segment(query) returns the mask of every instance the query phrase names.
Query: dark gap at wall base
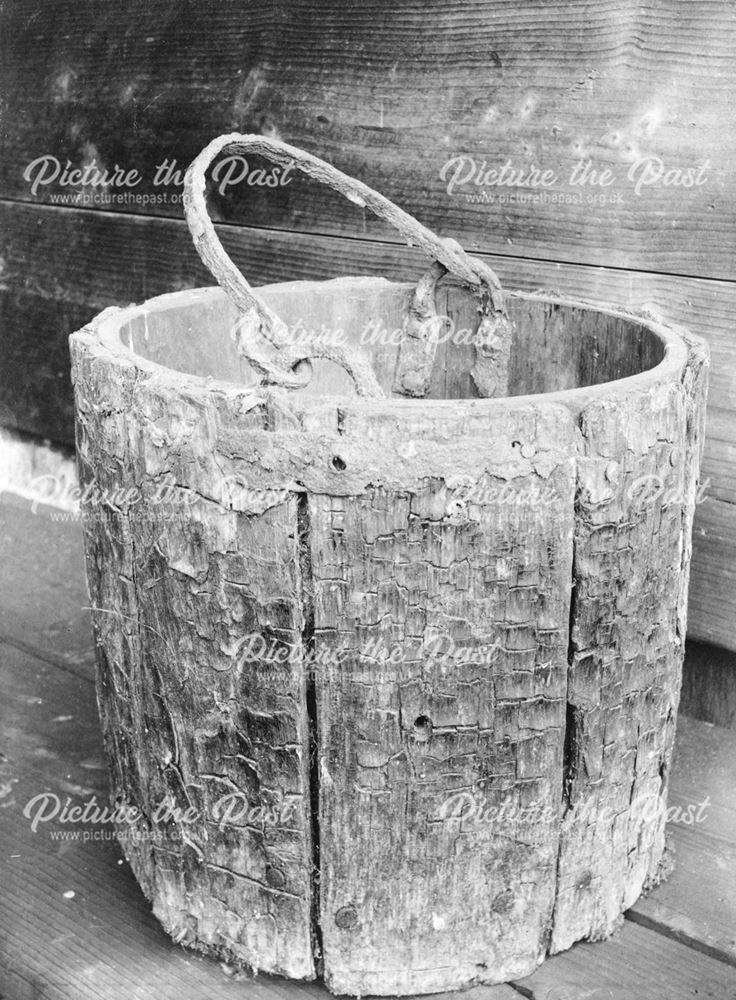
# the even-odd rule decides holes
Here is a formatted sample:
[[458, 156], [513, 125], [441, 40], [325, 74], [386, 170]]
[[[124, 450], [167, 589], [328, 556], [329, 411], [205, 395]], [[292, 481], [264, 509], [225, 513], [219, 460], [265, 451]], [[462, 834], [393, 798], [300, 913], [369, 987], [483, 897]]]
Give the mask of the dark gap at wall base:
[[680, 710], [681, 714], [726, 728], [736, 728], [736, 653], [709, 643], [691, 639], [686, 642]]
[[11, 440], [21, 446], [49, 448], [61, 459], [75, 462], [76, 454], [76, 449], [73, 443], [66, 443], [11, 426], [0, 426], [0, 435], [4, 433]]

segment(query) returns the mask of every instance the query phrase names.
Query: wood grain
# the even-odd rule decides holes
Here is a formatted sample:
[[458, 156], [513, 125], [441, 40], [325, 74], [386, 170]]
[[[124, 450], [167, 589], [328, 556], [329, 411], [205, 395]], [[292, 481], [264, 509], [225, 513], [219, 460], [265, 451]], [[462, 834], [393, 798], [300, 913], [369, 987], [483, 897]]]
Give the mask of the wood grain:
[[[560, 1], [520, 10], [511, 0], [449, 6], [438, 1], [389, 11], [381, 0], [346, 7], [334, 0], [254, 8], [243, 1], [151, 7], [137, 0], [119, 9], [101, 0], [59, 1], [42, 16], [30, 0], [3, 10], [2, 84], [5, 101], [1, 143], [0, 191], [10, 212], [37, 208], [56, 197], [70, 198], [56, 215], [14, 216], [8, 232], [0, 294], [3, 364], [0, 379], [0, 423], [71, 443], [72, 427], [64, 336], [104, 305], [208, 282], [178, 235], [170, 243], [156, 216], [181, 217], [178, 183], [152, 184], [157, 167], [166, 160], [180, 171], [213, 135], [236, 128], [299, 143], [385, 193], [440, 234], [457, 236], [468, 248], [505, 258], [487, 258], [505, 279], [522, 288], [545, 284], [654, 310], [707, 336], [714, 356], [704, 474], [713, 503], [699, 515], [690, 613], [692, 634], [734, 648], [734, 513], [736, 494], [736, 352], [732, 333], [736, 206], [733, 177], [736, 134], [730, 127], [736, 14], [727, 0], [697, 5], [670, 0], [663, 3], [571, 4]], [[418, 258], [393, 246], [391, 233], [371, 216], [298, 175], [288, 184], [271, 188], [240, 183], [209, 198], [214, 214], [224, 221], [283, 230], [257, 246], [248, 231], [232, 235], [253, 280], [395, 270], [419, 274]], [[44, 154], [72, 165], [138, 171], [142, 179], [131, 193], [169, 200], [110, 203], [73, 201], [90, 190], [79, 184], [41, 186], [35, 195], [22, 172]], [[551, 171], [557, 179], [550, 189], [461, 185], [448, 195], [444, 164], [461, 155], [480, 168]], [[628, 171], [648, 155], [670, 176], [636, 190]], [[611, 186], [569, 185], [572, 169], [588, 160], [592, 170], [611, 170]], [[545, 196], [574, 194], [581, 199], [560, 203]], [[704, 183], [680, 185], [689, 170]], [[91, 216], [114, 215], [121, 228]], [[557, 269], [555, 260], [588, 266]], [[364, 238], [323, 240], [324, 234]]]
[[[46, 792], [79, 807], [95, 796], [100, 804], [106, 801], [108, 786], [93, 684], [3, 644], [2, 679], [3, 788], [8, 783], [12, 793], [4, 797], [1, 823], [3, 886], [0, 956], [0, 985], [9, 998], [40, 997], [46, 1000], [116, 997], [121, 989], [144, 1000], [161, 997], [242, 996], [243, 985], [224, 975], [220, 966], [174, 947], [161, 930], [128, 867], [111, 824], [62, 824], [57, 817], [41, 823], [34, 835], [23, 809], [33, 797]], [[268, 987], [257, 981], [249, 984], [259, 992]], [[62, 895], [69, 891], [76, 893], [70, 900]]]
[[[736, 17], [728, 0], [696, 5], [669, 0], [665, 3], [570, 4], [562, 0], [521, 10], [513, 0], [457, 5], [407, 3], [397, 10], [380, 0], [346, 6], [336, 0], [266, 5], [202, 3], [151, 8], [137, 0], [121, 9], [99, 0], [56, 4], [51, 15], [40, 17], [32, 0], [24, 0], [5, 11], [4, 93], [10, 125], [4, 131], [0, 194], [37, 203], [56, 195], [89, 193], [89, 188], [44, 186], [33, 195], [22, 171], [44, 154], [79, 167], [94, 163], [101, 169], [137, 170], [142, 180], [131, 193], [144, 196], [176, 195], [182, 189], [152, 185], [157, 167], [168, 159], [183, 169], [213, 136], [234, 130], [278, 137], [321, 156], [380, 191], [442, 235], [455, 235], [472, 250], [718, 278], [732, 277], [736, 212], [731, 165], [736, 147], [730, 123]], [[269, 188], [242, 183], [213, 198], [215, 212], [228, 221], [320, 234], [363, 234], [377, 240], [392, 238], [384, 226], [315, 184], [295, 178], [288, 185]], [[540, 188], [463, 186], [449, 194], [440, 173], [449, 159], [469, 155], [478, 168], [551, 171], [558, 181], [543, 194], [580, 195], [580, 203], [523, 202]], [[662, 161], [662, 180], [637, 191], [627, 172], [645, 156]], [[569, 184], [575, 165], [587, 163], [616, 177], [609, 187]], [[179, 204], [109, 204], [111, 211], [180, 215]], [[663, 182], [667, 171], [699, 171], [703, 183], [687, 187]], [[106, 193], [125, 196], [127, 189], [112, 187]], [[585, 201], [600, 194], [603, 204]]]
[[[85, 505], [85, 548], [98, 658], [98, 695], [115, 801], [138, 815], [123, 843], [127, 857], [160, 922], [177, 942], [266, 971], [308, 980], [314, 977], [312, 938], [312, 853], [308, 774], [309, 757], [303, 657], [299, 655], [302, 615], [297, 559], [295, 498], [255, 514], [232, 510], [215, 499], [222, 482], [215, 483], [196, 505], [177, 506], [192, 490], [186, 477], [173, 476], [175, 499], [160, 501], [162, 470], [154, 471], [144, 456], [162, 441], [154, 427], [172, 413], [154, 394], [142, 404], [140, 442], [153, 430], [142, 452], [130, 444], [137, 374], [130, 365], [115, 374], [113, 395], [97, 381], [106, 361], [81, 352], [76, 357], [80, 483], [114, 498]], [[272, 671], [238, 642], [255, 632], [296, 656], [277, 661]], [[198, 418], [186, 403], [171, 427], [171, 461], [178, 441], [190, 439]], [[133, 489], [143, 487], [139, 505], [120, 499], [120, 490]]]
[[694, 996], [706, 997], [710, 1000], [736, 1000], [736, 985], [733, 968], [653, 931], [626, 921], [621, 931], [605, 944], [606, 954], [599, 963], [593, 959], [600, 945], [585, 943], [551, 959], [530, 977], [512, 982], [529, 1000], [630, 1000], [643, 995], [649, 1000], [690, 1000]]
[[[2, 782], [12, 782], [12, 796], [4, 796], [0, 819], [4, 892], [0, 909], [0, 990], [17, 1000], [116, 1000], [122, 984], [143, 1000], [199, 1000], [204, 993], [216, 999], [242, 996], [244, 989], [257, 1000], [326, 999], [330, 994], [319, 984], [302, 984], [265, 976], [244, 980], [240, 975], [226, 975], [219, 964], [173, 946], [160, 929], [131, 874], [108, 824], [101, 828], [106, 837], [60, 844], [51, 837], [65, 828], [57, 822], [42, 824], [37, 835], [30, 836], [22, 808], [42, 788], [80, 804], [91, 793], [104, 794], [106, 786], [93, 685], [3, 645]], [[706, 888], [717, 874], [713, 856], [688, 855], [694, 838], [687, 838], [678, 849], [678, 871], [692, 872], [692, 883], [673, 876], [652, 897], [672, 888], [659, 934], [632, 925], [625, 935], [599, 945], [577, 945], [571, 952], [547, 961], [543, 977], [521, 981], [519, 993], [510, 986], [476, 988], [467, 994], [473, 1000], [513, 1000], [520, 997], [576, 996], [574, 990], [629, 989], [628, 997], [643, 989], [656, 1000], [691, 996], [683, 990], [708, 986], [714, 999], [730, 998], [733, 970], [686, 947], [667, 943], [669, 911], [690, 913], [691, 924], [705, 917], [705, 934], [721, 935], [734, 925], [727, 922], [732, 900], [719, 903], [725, 892], [692, 894], [702, 860]], [[705, 822], [711, 835], [733, 834], [733, 740], [722, 730], [680, 718], [673, 776], [673, 801], [700, 802], [705, 791], [713, 801]], [[70, 889], [77, 894], [71, 901], [60, 895]], [[65, 723], [51, 721], [60, 715], [73, 717]]]
[[693, 638], [702, 639], [730, 650], [736, 650], [736, 503], [712, 499], [698, 506], [694, 523], [693, 552], [689, 602], [689, 632]]
[[[91, 627], [84, 571], [83, 545], [80, 522], [72, 519], [67, 513], [42, 505], [33, 505], [4, 493], [0, 512], [0, 545], [3, 555], [0, 565], [0, 587], [3, 597], [0, 607], [0, 638], [16, 647], [27, 648], [32, 634], [34, 656], [88, 679], [94, 679], [95, 661], [90, 641]], [[24, 576], [17, 571], [27, 558], [33, 561], [35, 573]], [[58, 582], [60, 578], [68, 580], [67, 585], [60, 590]]]
[[[509, 483], [520, 503], [473, 502], [464, 521], [447, 518], [452, 492], [440, 475], [399, 492], [378, 488], [358, 497], [310, 497], [312, 568], [315, 585], [315, 648], [328, 667], [317, 675], [320, 750], [321, 916], [327, 983], [333, 992], [367, 995], [449, 988], [476, 981], [503, 981], [533, 968], [545, 955], [555, 899], [558, 809], [564, 728], [574, 479], [564, 451], [572, 445], [573, 427], [566, 413], [533, 407], [496, 415], [483, 438], [483, 454], [502, 456], [509, 440], [532, 441], [545, 461], [545, 478], [535, 469]], [[346, 419], [342, 433], [371, 434], [370, 422]], [[412, 439], [432, 431], [408, 417], [401, 431]], [[490, 492], [501, 489], [506, 481], [501, 467], [482, 481]], [[547, 486], [556, 500], [540, 509], [532, 497]], [[490, 819], [497, 811], [506, 818], [499, 824]]]
[[639, 899], [627, 916], [636, 923], [654, 929], [703, 953], [736, 966], [736, 939], [733, 929], [736, 923], [736, 844], [707, 834], [706, 829], [693, 830], [687, 823], [700, 814], [705, 815], [704, 828], [707, 822], [707, 795], [701, 795], [697, 803], [683, 803], [677, 796], [670, 801], [670, 813], [675, 817], [679, 806], [684, 821], [672, 824], [670, 841], [674, 870], [656, 892]]
[[736, 966], [736, 810], [734, 800], [736, 765], [736, 733], [680, 715], [678, 719], [668, 805], [668, 834], [674, 867], [665, 881], [637, 901], [627, 915], [628, 919]]
[[[106, 785], [93, 684], [2, 644], [0, 679], [5, 696], [0, 704], [0, 784], [12, 786], [0, 808], [0, 863], [5, 891], [0, 902], [0, 991], [13, 1000], [117, 1000], [122, 986], [142, 1000], [196, 1000], [251, 995], [257, 1000], [287, 1000], [291, 997], [325, 1000], [329, 995], [320, 984], [301, 984], [264, 976], [246, 980], [226, 972], [215, 962], [173, 946], [159, 928], [113, 838], [60, 843], [51, 837], [66, 828], [57, 822], [44, 823], [33, 837], [21, 810], [30, 797], [45, 789], [80, 804], [90, 792], [105, 795]], [[476, 987], [467, 994], [470, 1000], [578, 998], [625, 999], [641, 995], [661, 1000], [702, 995], [721, 1000], [733, 997], [733, 967], [696, 953], [697, 944], [668, 943], [670, 914], [675, 928], [689, 915], [689, 928], [708, 942], [727, 943], [734, 926], [732, 893], [726, 891], [734, 872], [716, 865], [736, 831], [733, 795], [736, 743], [732, 732], [679, 717], [669, 800], [684, 807], [710, 799], [704, 822], [693, 825], [678, 846], [675, 873], [648, 898], [661, 906], [655, 932], [630, 924], [624, 936], [596, 945], [580, 945], [546, 963], [543, 977], [521, 981], [518, 987]], [[16, 575], [18, 587], [28, 589], [51, 551], [58, 560], [55, 574], [49, 573], [47, 599], [23, 625], [28, 646], [46, 644], [48, 624], [66, 617], [71, 602], [84, 600], [75, 532], [28, 512], [25, 559]], [[6, 524], [7, 498], [1, 499], [0, 514]], [[75, 899], [62, 899], [61, 892], [75, 890]], [[704, 832], [703, 850], [696, 848], [699, 833]], [[65, 558], [76, 568], [64, 571]], [[113, 830], [106, 825], [102, 831], [111, 838]], [[713, 840], [719, 845], [714, 854], [709, 849]]]
[[[0, 210], [5, 235], [3, 279], [9, 289], [21, 288], [32, 306], [37, 298], [77, 304], [86, 318], [110, 304], [126, 304], [163, 293], [213, 283], [197, 257], [183, 221], [122, 219], [98, 212], [69, 211], [5, 204]], [[736, 346], [731, 335], [733, 317], [736, 313], [736, 282], [694, 281], [655, 274], [586, 267], [569, 267], [537, 261], [485, 257], [507, 286], [526, 290], [542, 287], [596, 301], [611, 302], [633, 309], [645, 309], [669, 323], [684, 326], [707, 340], [713, 353], [703, 478], [710, 479], [705, 495], [736, 502], [736, 374]], [[378, 274], [397, 280], [417, 280], [427, 263], [422, 254], [399, 246], [355, 240], [306, 237], [266, 230], [222, 227], [219, 232], [226, 248], [248, 279], [258, 285], [299, 278], [316, 280], [339, 275]], [[54, 325], [50, 305], [36, 334], [49, 348], [72, 330], [63, 313]], [[21, 406], [22, 421], [37, 432], [46, 433], [54, 424], [26, 414]], [[88, 265], [80, 272], [77, 256], [87, 255]], [[70, 250], [61, 258], [56, 251], [62, 241]], [[8, 322], [5, 336], [13, 337], [13, 322]], [[19, 306], [12, 318], [17, 326], [21, 319]], [[20, 359], [9, 370], [20, 371]]]
[[653, 472], [663, 480], [665, 494], [688, 495], [687, 464], [681, 461], [683, 452], [696, 446], [685, 434], [684, 399], [673, 387], [660, 385], [648, 393], [634, 397], [615, 394], [592, 404], [580, 415], [586, 450], [578, 461], [575, 531], [574, 592], [570, 626], [570, 667], [567, 692], [566, 777], [559, 871], [560, 882], [551, 951], [566, 950], [585, 926], [593, 940], [610, 933], [622, 911], [633, 903], [647, 880], [655, 879], [664, 846], [664, 802], [672, 749], [684, 639], [677, 613], [679, 598], [678, 568], [683, 558], [683, 508], [661, 501], [641, 504], [632, 485]]
[[[167, 292], [211, 283], [194, 250], [183, 221], [122, 218], [99, 212], [69, 211], [4, 204], [0, 210], [6, 236], [4, 250], [6, 284], [23, 292], [0, 292], [9, 316], [1, 334], [11, 361], [2, 369], [2, 411], [10, 425], [71, 442], [72, 393], [68, 378], [66, 336], [107, 305], [124, 304]], [[692, 635], [735, 650], [736, 587], [731, 585], [736, 564], [736, 374], [736, 348], [731, 331], [736, 310], [736, 283], [677, 278], [661, 275], [491, 257], [486, 258], [507, 286], [527, 289], [542, 287], [654, 313], [667, 322], [686, 327], [708, 340], [712, 355], [705, 449], [702, 471], [704, 501], [697, 510], [690, 596], [689, 630]], [[422, 254], [393, 245], [359, 240], [308, 237], [254, 229], [221, 227], [220, 234], [229, 253], [255, 285], [303, 277], [318, 279], [344, 274], [380, 274], [403, 280], [416, 280], [426, 267]], [[24, 332], [28, 315], [36, 317], [30, 349]], [[25, 362], [29, 348], [36, 361], [35, 375]], [[76, 262], [80, 254], [88, 263], [81, 271]], [[56, 250], [61, 243], [70, 249], [61, 257]]]
[[[582, 938], [608, 936], [659, 866], [684, 632], [685, 594], [707, 366], [706, 346], [631, 317], [539, 295], [509, 297], [509, 320], [530, 354], [508, 399], [363, 399], [334, 391], [328, 379], [295, 394], [228, 379], [236, 358], [219, 351], [235, 313], [218, 288], [178, 293], [126, 310], [110, 310], [71, 339], [82, 482], [125, 497], [86, 508], [87, 568], [95, 611], [102, 723], [117, 797], [139, 808], [144, 843], [126, 852], [164, 927], [181, 942], [293, 977], [312, 978], [309, 932], [333, 993], [400, 995], [506, 981]], [[411, 286], [364, 277], [320, 283], [297, 282], [265, 292], [267, 304], [293, 324], [339, 326], [353, 347], [369, 317], [382, 316], [393, 330]], [[278, 794], [298, 808], [291, 828], [269, 822], [260, 832], [216, 819], [210, 781], [267, 809]], [[470, 796], [474, 810], [505, 810], [502, 830], [485, 819], [472, 824], [441, 811], [457, 792]], [[379, 343], [363, 350], [388, 385], [398, 348]], [[179, 516], [156, 497], [164, 476], [191, 500]], [[194, 824], [154, 818], [163, 801], [197, 812]], [[282, 648], [287, 660], [240, 649], [243, 638]], [[635, 486], [647, 474], [660, 478], [664, 491], [642, 500]], [[320, 887], [314, 929], [308, 925], [314, 864]], [[637, 341], [645, 371], [633, 371], [627, 338]], [[448, 286], [448, 299], [475, 301], [466, 289]], [[222, 488], [235, 477], [245, 490], [234, 500]], [[454, 492], [459, 481], [470, 489], [467, 501]], [[235, 915], [254, 911], [267, 925]], [[535, 338], [540, 324], [557, 335]]]

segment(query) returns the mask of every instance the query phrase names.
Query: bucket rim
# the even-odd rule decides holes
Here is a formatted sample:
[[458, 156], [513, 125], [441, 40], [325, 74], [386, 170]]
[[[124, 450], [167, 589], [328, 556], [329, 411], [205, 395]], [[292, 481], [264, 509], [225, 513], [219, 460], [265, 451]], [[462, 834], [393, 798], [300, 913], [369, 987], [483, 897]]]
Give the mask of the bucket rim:
[[[648, 313], [542, 289], [530, 291], [505, 289], [507, 298], [589, 310], [643, 327], [660, 341], [664, 350], [662, 359], [653, 367], [623, 378], [550, 392], [486, 398], [427, 399], [396, 396], [374, 399], [345, 394], [326, 396], [298, 395], [299, 409], [306, 410], [333, 405], [349, 405], [366, 413], [375, 412], [400, 414], [419, 410], [456, 415], [461, 407], [466, 412], [491, 411], [499, 406], [562, 403], [576, 411], [594, 400], [623, 392], [646, 391], [654, 385], [678, 376], [686, 365], [689, 353], [688, 339], [696, 339], [687, 330], [669, 325]], [[186, 373], [146, 358], [127, 345], [121, 337], [121, 329], [133, 320], [152, 312], [198, 304], [222, 304], [233, 307], [221, 286], [214, 285], [165, 293], [126, 307], [109, 307], [94, 317], [88, 325], [70, 335], [70, 346], [85, 341], [110, 355], [165, 384], [175, 393], [201, 394], [218, 393], [233, 397], [242, 396], [252, 400], [254, 395], [272, 393], [274, 386], [245, 385], [236, 381]], [[414, 285], [409, 282], [394, 282], [382, 277], [350, 276], [317, 281], [302, 279], [259, 286], [259, 292], [295, 291], [307, 285], [323, 287], [350, 284], [354, 289], [356, 280], [365, 283], [366, 289], [391, 286], [412, 292]]]

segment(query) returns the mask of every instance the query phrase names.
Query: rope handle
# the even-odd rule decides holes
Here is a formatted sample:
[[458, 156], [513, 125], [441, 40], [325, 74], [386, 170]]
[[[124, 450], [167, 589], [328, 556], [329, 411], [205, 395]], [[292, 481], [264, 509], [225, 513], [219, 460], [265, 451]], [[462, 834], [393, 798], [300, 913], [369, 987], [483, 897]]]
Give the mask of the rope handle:
[[[293, 344], [287, 326], [255, 292], [223, 248], [207, 210], [205, 173], [213, 160], [222, 152], [243, 151], [263, 156], [280, 166], [295, 168], [332, 188], [362, 207], [367, 207], [397, 230], [409, 245], [418, 246], [448, 271], [478, 290], [487, 289], [493, 312], [504, 314], [503, 294], [497, 276], [487, 265], [469, 256], [456, 241], [440, 238], [384, 196], [314, 155], [276, 139], [254, 134], [229, 133], [214, 139], [199, 153], [186, 172], [183, 197], [185, 216], [196, 248], [204, 264], [231, 299], [242, 316], [235, 333], [240, 352], [261, 371], [267, 381], [290, 388], [303, 388], [311, 379], [311, 365], [305, 373], [300, 363], [314, 357], [326, 357], [346, 367], [361, 395], [383, 395], [369, 366], [353, 352], [341, 345]], [[270, 358], [256, 347], [255, 339], [259, 333], [277, 349], [277, 356]]]

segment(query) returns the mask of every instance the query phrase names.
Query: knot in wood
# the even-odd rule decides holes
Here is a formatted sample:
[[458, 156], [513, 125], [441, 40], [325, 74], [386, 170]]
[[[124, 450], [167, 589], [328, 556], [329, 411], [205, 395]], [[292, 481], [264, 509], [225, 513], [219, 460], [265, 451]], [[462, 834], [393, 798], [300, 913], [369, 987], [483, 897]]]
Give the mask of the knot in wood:
[[358, 916], [356, 910], [351, 904], [340, 908], [335, 915], [335, 925], [342, 930], [352, 930], [358, 925]]

